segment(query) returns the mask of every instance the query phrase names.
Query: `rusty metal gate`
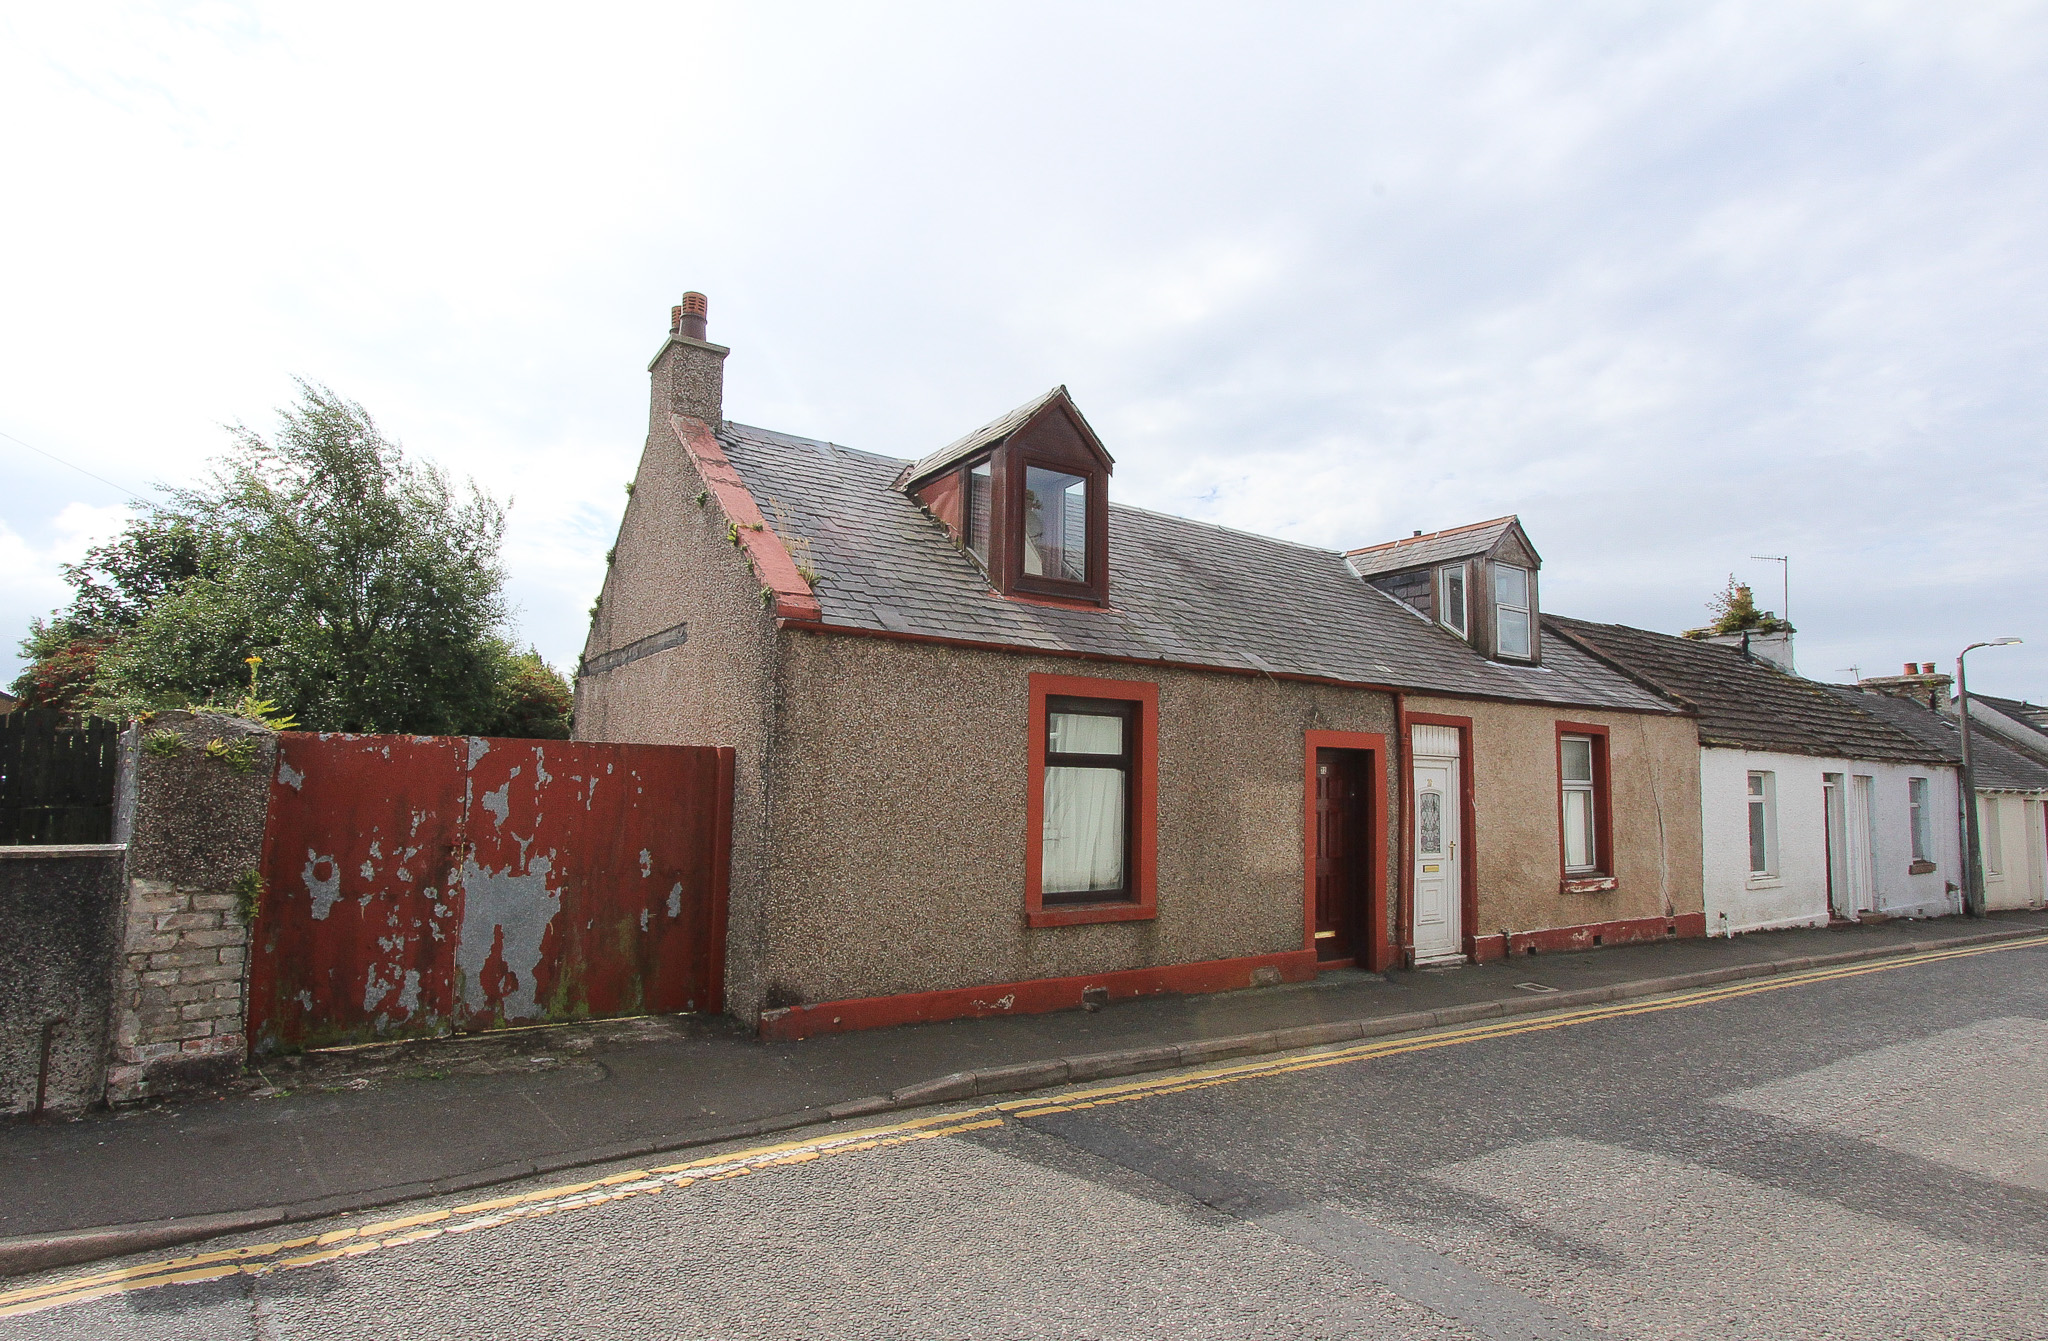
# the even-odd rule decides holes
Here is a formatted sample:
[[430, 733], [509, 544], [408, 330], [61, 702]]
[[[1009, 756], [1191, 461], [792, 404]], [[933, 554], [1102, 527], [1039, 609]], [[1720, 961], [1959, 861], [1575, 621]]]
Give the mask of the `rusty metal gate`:
[[721, 1009], [733, 756], [731, 749], [500, 739], [286, 733], [281, 739], [263, 851], [264, 891], [252, 944], [248, 1027], [254, 1051], [580, 1018]]

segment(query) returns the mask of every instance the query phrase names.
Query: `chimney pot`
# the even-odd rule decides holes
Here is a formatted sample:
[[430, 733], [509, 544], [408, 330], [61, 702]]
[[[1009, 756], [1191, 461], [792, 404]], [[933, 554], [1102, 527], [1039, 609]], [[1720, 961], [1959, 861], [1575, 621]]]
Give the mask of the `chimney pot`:
[[676, 309], [677, 317], [676, 333], [697, 340], [705, 340], [707, 336], [708, 303], [705, 294], [693, 291], [684, 293], [680, 306]]
[[1915, 662], [1905, 662], [1903, 673], [1909, 677], [1918, 673], [1917, 666]]
[[671, 336], [679, 332], [683, 311], [680, 305], [672, 306], [670, 332]]
[[1413, 532], [1413, 538], [1420, 538], [1424, 533], [1419, 529], [1415, 529]]
[[1935, 673], [1936, 665], [1930, 661], [1929, 663], [1922, 663], [1921, 669], [1923, 674], [1931, 675]]

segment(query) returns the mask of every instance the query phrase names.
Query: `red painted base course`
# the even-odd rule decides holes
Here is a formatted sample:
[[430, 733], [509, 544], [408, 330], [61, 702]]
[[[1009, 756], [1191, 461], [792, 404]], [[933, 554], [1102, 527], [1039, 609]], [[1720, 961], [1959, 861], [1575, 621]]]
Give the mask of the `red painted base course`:
[[1085, 988], [1103, 988], [1111, 1000], [1168, 993], [1195, 994], [1251, 987], [1255, 970], [1275, 968], [1283, 982], [1312, 981], [1317, 970], [1314, 952], [1309, 950], [1073, 977], [1024, 981], [931, 992], [845, 1000], [763, 1013], [758, 1034], [765, 1040], [791, 1041], [824, 1034], [951, 1019], [1039, 1013], [1080, 1008]]
[[1508, 933], [1505, 946], [1503, 935], [1474, 937], [1472, 941], [1472, 960], [1477, 963], [1496, 962], [1508, 954], [1552, 953], [1651, 941], [1705, 936], [1705, 917], [1703, 913], [1593, 923], [1572, 927]]

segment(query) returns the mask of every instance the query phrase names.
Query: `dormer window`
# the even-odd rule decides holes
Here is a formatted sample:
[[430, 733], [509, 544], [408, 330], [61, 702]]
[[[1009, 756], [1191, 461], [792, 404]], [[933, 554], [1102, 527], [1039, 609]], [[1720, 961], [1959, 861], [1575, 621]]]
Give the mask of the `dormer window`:
[[1494, 567], [1494, 589], [1496, 648], [1499, 656], [1526, 660], [1531, 657], [1531, 612], [1529, 571], [1511, 565], [1496, 563]]
[[1541, 559], [1515, 516], [1509, 516], [1428, 533], [1417, 530], [1411, 537], [1349, 551], [1344, 559], [1354, 574], [1487, 658], [1533, 666], [1541, 664], [1542, 638], [1539, 617], [1538, 581]]
[[1468, 628], [1468, 612], [1466, 590], [1466, 569], [1463, 563], [1441, 567], [1438, 571], [1438, 617], [1443, 626], [1462, 637], [1466, 636]]
[[1113, 463], [1061, 387], [910, 468], [899, 480], [955, 536], [980, 566], [994, 590], [1003, 596], [1102, 606], [1108, 603], [1107, 482]]
[[1087, 582], [1087, 477], [1027, 464], [1025, 471], [1022, 566], [1024, 575], [1077, 583]]

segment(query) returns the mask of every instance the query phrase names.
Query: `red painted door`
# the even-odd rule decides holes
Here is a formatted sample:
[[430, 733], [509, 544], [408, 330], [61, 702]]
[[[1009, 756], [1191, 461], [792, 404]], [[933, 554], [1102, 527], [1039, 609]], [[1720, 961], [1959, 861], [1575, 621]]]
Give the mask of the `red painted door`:
[[1369, 836], [1363, 756], [1358, 750], [1321, 748], [1317, 750], [1316, 779], [1316, 916], [1315, 943], [1320, 961], [1352, 959], [1360, 955], [1364, 924], [1360, 893], [1363, 887]]

